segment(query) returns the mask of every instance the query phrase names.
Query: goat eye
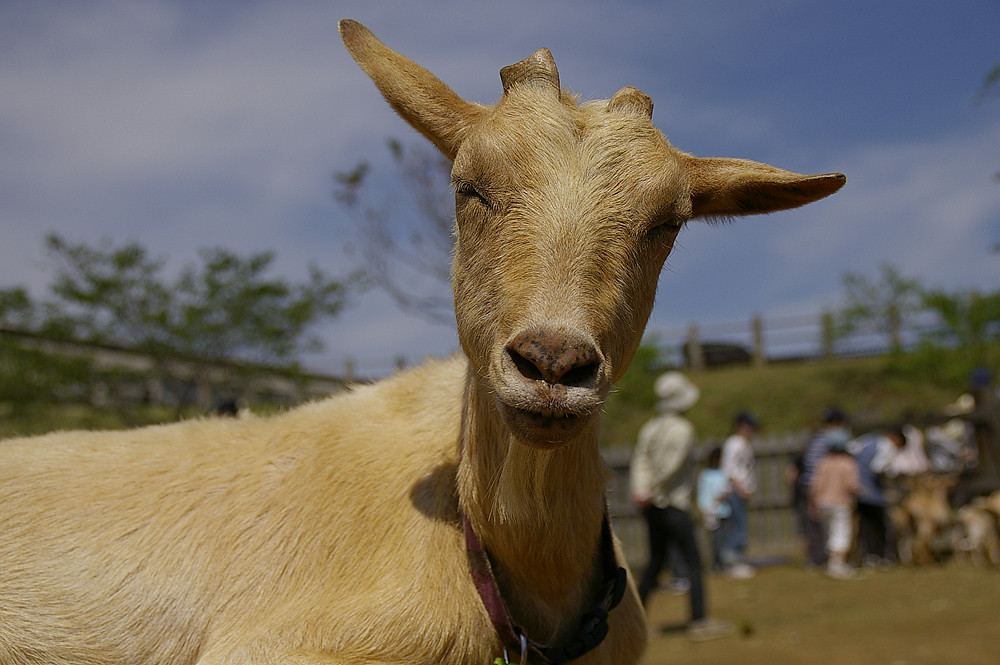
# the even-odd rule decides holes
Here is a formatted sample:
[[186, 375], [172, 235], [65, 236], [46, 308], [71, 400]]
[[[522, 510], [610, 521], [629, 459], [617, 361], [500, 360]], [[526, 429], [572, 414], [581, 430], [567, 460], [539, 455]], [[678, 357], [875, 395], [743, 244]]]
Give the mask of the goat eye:
[[673, 216], [667, 216], [653, 220], [649, 227], [649, 233], [653, 234], [664, 233], [676, 233], [684, 226], [684, 220]]
[[455, 191], [458, 196], [468, 199], [475, 199], [485, 206], [489, 206], [490, 204], [489, 198], [485, 195], [470, 181], [460, 181], [456, 183]]

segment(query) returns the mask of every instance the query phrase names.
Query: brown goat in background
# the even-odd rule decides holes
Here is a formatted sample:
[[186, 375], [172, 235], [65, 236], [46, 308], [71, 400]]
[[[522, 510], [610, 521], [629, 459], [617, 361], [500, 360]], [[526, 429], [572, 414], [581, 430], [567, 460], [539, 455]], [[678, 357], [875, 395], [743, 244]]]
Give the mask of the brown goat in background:
[[980, 497], [960, 507], [955, 512], [956, 529], [954, 549], [958, 553], [964, 553], [975, 566], [1000, 566], [1000, 533], [998, 533], [997, 516], [990, 508], [988, 500], [984, 497]]
[[[123, 432], [71, 432], [0, 442], [0, 663], [240, 663], [430, 663], [487, 665], [507, 649], [517, 662], [523, 634], [531, 662], [636, 663], [647, 639], [643, 613], [607, 524], [604, 494], [608, 474], [597, 446], [599, 413], [612, 385], [626, 370], [643, 334], [661, 269], [679, 231], [689, 219], [769, 212], [803, 205], [837, 191], [846, 180], [839, 174], [803, 176], [741, 159], [699, 159], [675, 150], [651, 123], [652, 102], [640, 91], [626, 86], [608, 101], [580, 105], [560, 88], [556, 67], [547, 49], [501, 71], [503, 98], [492, 108], [464, 101], [425, 69], [385, 47], [363, 25], [345, 20], [339, 25], [346, 47], [398, 113], [454, 161], [457, 231], [453, 278], [458, 331], [464, 357], [434, 363], [273, 418], [209, 419]], [[512, 620], [506, 630], [487, 609], [491, 588]]]
[[889, 514], [898, 539], [898, 552], [901, 563], [927, 565], [940, 561], [941, 543], [949, 540], [947, 536], [954, 525], [954, 517], [949, 499], [949, 492], [957, 482], [957, 476], [927, 473], [905, 479], [906, 494], [897, 505], [891, 508]]

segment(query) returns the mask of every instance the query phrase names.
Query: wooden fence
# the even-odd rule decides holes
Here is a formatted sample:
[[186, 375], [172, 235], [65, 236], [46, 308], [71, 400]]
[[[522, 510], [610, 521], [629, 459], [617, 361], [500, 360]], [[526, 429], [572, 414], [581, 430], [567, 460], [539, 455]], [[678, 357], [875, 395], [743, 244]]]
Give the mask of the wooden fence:
[[[789, 482], [789, 469], [795, 456], [803, 452], [810, 436], [808, 432], [793, 434], [780, 434], [760, 437], [754, 441], [758, 482], [758, 488], [749, 505], [750, 541], [747, 554], [752, 558], [796, 556], [803, 550], [792, 502], [792, 488]], [[631, 449], [615, 449], [606, 452], [605, 457], [614, 474], [609, 486], [608, 501], [616, 531], [630, 564], [640, 569], [645, 563], [647, 552], [647, 540], [644, 520], [629, 499], [628, 467], [631, 456]], [[703, 460], [714, 446], [721, 445], [722, 441], [707, 441], [698, 446], [695, 453], [697, 460]], [[706, 533], [701, 533], [704, 557], [709, 552]]]
[[[100, 407], [109, 402], [123, 404], [143, 402], [157, 404], [193, 403], [207, 411], [221, 398], [274, 402], [289, 405], [339, 392], [352, 383], [353, 379], [298, 370], [236, 361], [214, 360], [155, 353], [118, 346], [53, 338], [37, 333], [0, 327], [0, 344], [9, 344], [14, 351], [34, 351], [46, 356], [77, 359], [87, 364], [86, 374], [76, 377], [58, 377], [62, 397], [69, 395]], [[51, 371], [49, 363], [36, 371]]]
[[[672, 354], [674, 364], [695, 369], [734, 364], [762, 366], [770, 362], [823, 358], [864, 356], [884, 353], [892, 349], [891, 338], [884, 333], [860, 330], [849, 333], [838, 329], [833, 312], [824, 312], [815, 314], [767, 317], [756, 315], [747, 320], [704, 324], [694, 323], [686, 327], [664, 328], [648, 327], [644, 337]], [[937, 319], [927, 312], [911, 318], [897, 333], [903, 348], [910, 348], [936, 327]]]

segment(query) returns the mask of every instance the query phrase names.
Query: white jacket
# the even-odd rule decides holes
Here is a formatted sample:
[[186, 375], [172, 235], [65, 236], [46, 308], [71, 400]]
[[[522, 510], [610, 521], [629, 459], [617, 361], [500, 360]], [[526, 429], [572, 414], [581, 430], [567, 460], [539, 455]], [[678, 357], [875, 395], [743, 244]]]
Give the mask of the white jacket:
[[677, 414], [663, 414], [648, 421], [640, 430], [630, 466], [630, 487], [633, 497], [649, 497], [653, 505], [663, 509], [670, 506], [686, 511], [691, 509], [694, 478], [694, 467], [691, 454], [695, 441], [694, 425]]

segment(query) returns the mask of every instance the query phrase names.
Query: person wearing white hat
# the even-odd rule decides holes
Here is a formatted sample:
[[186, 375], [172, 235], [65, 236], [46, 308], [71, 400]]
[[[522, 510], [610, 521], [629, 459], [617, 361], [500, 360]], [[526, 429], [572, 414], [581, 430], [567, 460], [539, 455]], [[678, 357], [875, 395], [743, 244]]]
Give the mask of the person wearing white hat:
[[654, 384], [658, 415], [647, 422], [640, 430], [630, 466], [630, 489], [633, 502], [641, 509], [647, 525], [649, 540], [649, 562], [639, 584], [639, 594], [644, 605], [648, 604], [649, 594], [656, 588], [659, 575], [665, 564], [670, 544], [676, 545], [685, 566], [689, 582], [690, 618], [688, 633], [692, 639], [701, 640], [724, 636], [734, 631], [731, 624], [707, 618], [701, 559], [696, 539], [694, 522], [690, 515], [694, 476], [694, 463], [691, 455], [695, 441], [694, 427], [682, 414], [693, 406], [700, 397], [700, 390], [680, 372], [672, 371], [657, 378]]

